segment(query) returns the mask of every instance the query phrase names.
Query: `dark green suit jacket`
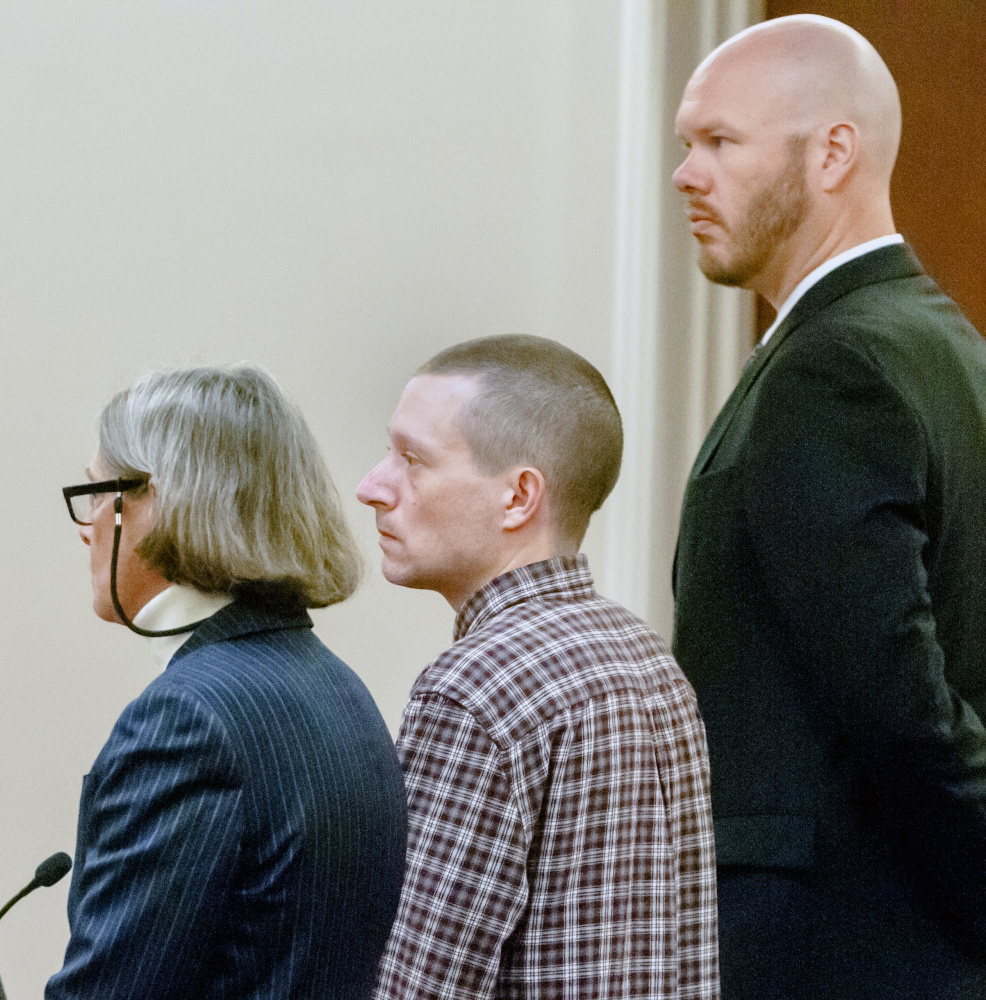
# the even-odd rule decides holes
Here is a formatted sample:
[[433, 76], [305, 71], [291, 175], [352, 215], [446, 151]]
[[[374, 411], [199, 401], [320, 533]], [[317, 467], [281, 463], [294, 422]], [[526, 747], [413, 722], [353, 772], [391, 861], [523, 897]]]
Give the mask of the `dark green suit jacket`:
[[724, 997], [986, 997], [986, 624], [986, 343], [925, 274], [907, 246], [890, 246], [842, 265], [807, 292], [746, 371], [701, 449], [685, 494], [675, 572], [675, 655], [696, 689], [709, 740], [719, 876]]

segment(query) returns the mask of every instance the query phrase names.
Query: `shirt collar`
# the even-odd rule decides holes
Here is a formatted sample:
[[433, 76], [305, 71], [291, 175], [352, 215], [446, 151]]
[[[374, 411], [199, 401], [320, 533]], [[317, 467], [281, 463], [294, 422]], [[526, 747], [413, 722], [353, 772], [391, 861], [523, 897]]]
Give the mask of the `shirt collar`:
[[594, 596], [594, 587], [586, 556], [581, 553], [575, 556], [561, 556], [520, 567], [498, 576], [479, 590], [462, 606], [456, 618], [454, 636], [457, 641], [508, 607], [536, 597], [576, 598], [585, 599]]
[[905, 242], [902, 234], [893, 234], [865, 242], [828, 259], [808, 274], [794, 289], [781, 306], [773, 322], [761, 338], [760, 346], [765, 345], [769, 339], [804, 294], [824, 277], [842, 265], [856, 258], [883, 247]]
[[[149, 630], [164, 630], [194, 623], [211, 616], [234, 600], [230, 595], [206, 594], [188, 585], [173, 584], [150, 600], [134, 617], [134, 624]], [[148, 638], [158, 669], [164, 669], [174, 654], [192, 634], [192, 630], [175, 635]]]

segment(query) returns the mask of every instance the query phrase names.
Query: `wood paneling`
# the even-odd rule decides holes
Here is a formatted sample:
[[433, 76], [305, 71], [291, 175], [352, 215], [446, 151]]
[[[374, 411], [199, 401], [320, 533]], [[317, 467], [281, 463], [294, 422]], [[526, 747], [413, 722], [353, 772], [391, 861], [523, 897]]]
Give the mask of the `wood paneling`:
[[979, 0], [825, 0], [797, 3], [767, 0], [766, 17], [811, 12], [839, 19], [861, 32], [880, 52], [897, 81], [903, 108], [903, 133], [901, 150], [891, 186], [896, 227], [914, 247], [927, 271], [956, 300], [979, 330], [986, 335], [986, 182], [986, 5]]

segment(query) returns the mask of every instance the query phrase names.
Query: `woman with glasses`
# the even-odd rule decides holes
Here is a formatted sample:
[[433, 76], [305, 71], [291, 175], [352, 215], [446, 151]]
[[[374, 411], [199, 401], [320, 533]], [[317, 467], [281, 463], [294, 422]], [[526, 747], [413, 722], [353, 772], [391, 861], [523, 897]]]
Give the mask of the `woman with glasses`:
[[48, 982], [46, 998], [366, 997], [395, 912], [403, 874], [406, 831], [403, 781], [392, 742], [369, 694], [357, 677], [314, 636], [306, 609], [344, 600], [355, 587], [360, 561], [327, 471], [303, 418], [262, 370], [241, 365], [147, 375], [111, 401], [101, 415], [98, 453], [88, 471], [90, 482], [63, 491], [90, 552], [94, 611], [147, 637], [166, 670], [125, 710], [84, 782], [69, 908], [71, 935], [63, 969]]

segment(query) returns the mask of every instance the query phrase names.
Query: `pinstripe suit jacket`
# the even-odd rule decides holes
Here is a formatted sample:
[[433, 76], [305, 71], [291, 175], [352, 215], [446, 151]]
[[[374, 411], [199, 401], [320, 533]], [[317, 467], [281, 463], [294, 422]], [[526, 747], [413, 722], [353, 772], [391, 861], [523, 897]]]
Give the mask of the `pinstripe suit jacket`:
[[315, 637], [305, 611], [279, 613], [234, 602], [204, 622], [175, 654], [167, 669], [125, 710], [83, 784], [74, 874], [69, 897], [70, 940], [63, 969], [48, 982], [46, 1000], [69, 998], [244, 998], [361, 997], [367, 994], [396, 909], [403, 874], [406, 832], [404, 784], [391, 739], [369, 694], [358, 678]]

